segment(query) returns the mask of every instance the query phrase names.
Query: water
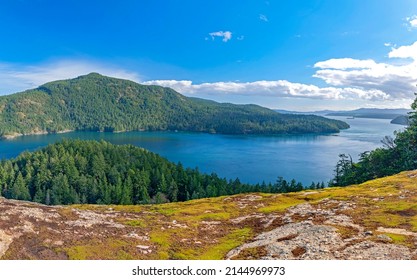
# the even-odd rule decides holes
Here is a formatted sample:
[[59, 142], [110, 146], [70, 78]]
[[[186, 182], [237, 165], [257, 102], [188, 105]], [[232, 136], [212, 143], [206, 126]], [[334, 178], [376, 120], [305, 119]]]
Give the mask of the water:
[[77, 138], [82, 139], [105, 140], [115, 144], [131, 144], [143, 147], [153, 152], [157, 153], [173, 162], [180, 162], [186, 167], [198, 167], [200, 171], [207, 173], [215, 172], [221, 177], [232, 179], [238, 178], [243, 182], [253, 183], [268, 182], [274, 182], [279, 175], [288, 180], [294, 178], [304, 184], [321, 181], [328, 182], [333, 176], [333, 171], [340, 153], [350, 154], [354, 159], [358, 158], [359, 153], [382, 146], [381, 139], [386, 135], [393, 135], [393, 131], [403, 129], [403, 126], [390, 124], [389, 120], [333, 117], [350, 123], [351, 128], [336, 134], [321, 135], [275, 136], [245, 136], [216, 135], [200, 133], [168, 132], [137, 132], [115, 133], [83, 132], [74, 132], [62, 134], [26, 136], [10, 140], [0, 140], [0, 158], [11, 158], [26, 150], [32, 151], [65, 138]]

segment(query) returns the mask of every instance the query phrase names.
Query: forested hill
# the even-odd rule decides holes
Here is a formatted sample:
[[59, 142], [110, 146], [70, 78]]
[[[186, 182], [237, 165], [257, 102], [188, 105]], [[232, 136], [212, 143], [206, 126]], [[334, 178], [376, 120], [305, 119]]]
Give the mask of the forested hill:
[[240, 105], [226, 104], [186, 97], [169, 88], [141, 85], [134, 82], [108, 77], [93, 73], [73, 79], [51, 82], [34, 89], [6, 96], [0, 97], [0, 137], [12, 137], [21, 135], [41, 133], [52, 133], [69, 130], [117, 131], [138, 130], [171, 130], [234, 134], [269, 134], [292, 133], [314, 133], [337, 132], [348, 127], [347, 123], [315, 116], [280, 114], [268, 109], [254, 105]]
[[[26, 152], [13, 159], [0, 161], [0, 196], [13, 199], [28, 200], [46, 204], [70, 204], [79, 203], [102, 204], [139, 204], [183, 201], [199, 198], [220, 196], [248, 192], [280, 192], [301, 191], [304, 187], [294, 180], [287, 182], [280, 177], [275, 184], [250, 185], [241, 183], [238, 179], [226, 181], [213, 173], [209, 175], [201, 173], [197, 169], [185, 168], [180, 164], [175, 164], [149, 151], [130, 145], [115, 145], [102, 141], [65, 140], [46, 147], [36, 152]], [[313, 184], [308, 188], [321, 189], [325, 185]]]

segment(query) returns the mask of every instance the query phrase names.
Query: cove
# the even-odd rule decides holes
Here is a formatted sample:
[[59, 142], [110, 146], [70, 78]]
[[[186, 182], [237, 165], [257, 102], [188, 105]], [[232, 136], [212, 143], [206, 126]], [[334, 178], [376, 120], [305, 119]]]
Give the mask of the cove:
[[103, 140], [116, 144], [131, 144], [142, 147], [158, 154], [175, 163], [180, 162], [186, 167], [198, 167], [200, 171], [207, 173], [215, 172], [221, 177], [232, 179], [238, 178], [243, 182], [251, 183], [274, 182], [279, 175], [288, 180], [293, 178], [307, 185], [313, 182], [327, 182], [332, 178], [334, 168], [338, 160], [338, 155], [343, 153], [352, 155], [353, 159], [357, 159], [359, 154], [382, 146], [380, 140], [387, 135], [393, 136], [394, 131], [403, 129], [403, 126], [390, 124], [390, 120], [372, 119], [347, 119], [343, 117], [333, 117], [348, 122], [351, 127], [336, 134], [318, 135], [289, 135], [267, 136], [241, 135], [224, 135], [200, 133], [174, 132], [127, 132], [121, 133], [99, 132], [83, 132], [79, 131], [62, 134], [36, 135], [19, 137], [11, 140], [0, 140], [0, 157], [4, 159], [15, 157], [23, 151], [32, 151], [66, 138], [75, 138], [87, 140]]

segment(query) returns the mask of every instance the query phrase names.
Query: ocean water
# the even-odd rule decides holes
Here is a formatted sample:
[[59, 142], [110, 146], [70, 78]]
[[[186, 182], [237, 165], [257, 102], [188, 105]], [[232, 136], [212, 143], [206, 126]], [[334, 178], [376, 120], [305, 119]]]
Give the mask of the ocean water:
[[72, 138], [98, 140], [102, 139], [115, 144], [131, 144], [142, 147], [158, 154], [175, 163], [180, 162], [186, 167], [198, 167], [200, 171], [207, 173], [215, 172], [221, 177], [232, 179], [238, 178], [243, 182], [253, 183], [274, 182], [279, 175], [288, 180], [293, 178], [305, 184], [322, 181], [327, 182], [332, 178], [334, 168], [338, 160], [338, 154], [349, 154], [356, 160], [361, 152], [368, 151], [382, 146], [381, 139], [385, 136], [393, 136], [394, 131], [404, 129], [403, 126], [390, 124], [390, 120], [356, 118], [334, 117], [350, 124], [350, 128], [334, 134], [314, 135], [283, 135], [279, 136], [225, 135], [179, 132], [136, 132], [114, 133], [86, 132], [73, 132], [62, 134], [25, 136], [10, 140], [0, 140], [0, 158], [12, 158], [24, 151], [32, 151], [65, 138]]

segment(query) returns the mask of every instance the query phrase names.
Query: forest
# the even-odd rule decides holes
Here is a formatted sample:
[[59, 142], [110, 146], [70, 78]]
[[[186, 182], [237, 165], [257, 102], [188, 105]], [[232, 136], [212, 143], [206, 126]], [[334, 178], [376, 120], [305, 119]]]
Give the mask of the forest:
[[131, 81], [108, 77], [94, 73], [73, 79], [51, 82], [43, 85], [35, 89], [0, 97], [0, 137], [6, 138], [18, 135], [24, 135], [40, 133], [53, 133], [72, 130], [107, 131], [115, 132], [126, 131], [138, 131], [171, 130], [228, 134], [272, 134], [331, 133], [350, 127], [344, 122], [311, 115], [298, 115], [280, 114], [272, 110], [255, 105], [236, 105], [186, 97], [169, 88], [154, 86], [141, 85]]
[[413, 110], [408, 116], [408, 126], [404, 131], [396, 133], [394, 138], [386, 136], [381, 140], [383, 147], [370, 151], [365, 151], [361, 153], [358, 162], [353, 162], [351, 155], [341, 154], [339, 160], [334, 171], [335, 176], [329, 184], [331, 186], [345, 186], [353, 184], [358, 184], [373, 179], [391, 175], [398, 173], [402, 171], [417, 169], [417, 99], [415, 99], [411, 106]]
[[[156, 154], [132, 145], [114, 145], [105, 141], [77, 140], [64, 140], [34, 152], [24, 152], [14, 159], [0, 161], [0, 187], [2, 196], [6, 198], [33, 201], [49, 205], [72, 204], [140, 204], [173, 202], [208, 197], [212, 197], [250, 192], [268, 192], [272, 193], [298, 191], [304, 189], [303, 185], [295, 180], [287, 181], [280, 176], [274, 184], [266, 183], [253, 185], [241, 183], [238, 179], [228, 181], [224, 178], [220, 178], [214, 173], [209, 175], [201, 173], [198, 169], [184, 168], [181, 163], [174, 164]], [[309, 188], [324, 188], [324, 183], [312, 184]]]

